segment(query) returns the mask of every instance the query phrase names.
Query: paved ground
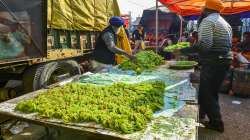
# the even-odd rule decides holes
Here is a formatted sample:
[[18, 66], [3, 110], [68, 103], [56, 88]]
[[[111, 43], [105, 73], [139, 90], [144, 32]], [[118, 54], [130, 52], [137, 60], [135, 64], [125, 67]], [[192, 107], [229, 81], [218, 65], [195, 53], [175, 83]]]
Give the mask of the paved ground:
[[[223, 134], [217, 133], [213, 131], [209, 131], [202, 128], [199, 131], [199, 140], [250, 140], [250, 99], [246, 99], [238, 98], [226, 95], [221, 95], [220, 97], [221, 109], [225, 126], [225, 131]], [[237, 100], [235, 101], [239, 101], [243, 102], [240, 105], [236, 105], [231, 102]]]

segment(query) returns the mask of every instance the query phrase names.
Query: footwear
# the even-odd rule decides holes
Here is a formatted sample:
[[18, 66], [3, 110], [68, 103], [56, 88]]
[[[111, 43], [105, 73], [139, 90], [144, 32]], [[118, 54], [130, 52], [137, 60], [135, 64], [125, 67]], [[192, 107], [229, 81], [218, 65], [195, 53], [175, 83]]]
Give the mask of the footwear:
[[204, 123], [205, 127], [205, 128], [216, 131], [222, 133], [224, 132], [224, 126], [223, 122], [218, 123], [214, 123], [208, 122], [210, 123]]
[[205, 127], [207, 123], [208, 125], [209, 123], [209, 121], [208, 120], [204, 118], [205, 119], [199, 119], [199, 123], [204, 125]]

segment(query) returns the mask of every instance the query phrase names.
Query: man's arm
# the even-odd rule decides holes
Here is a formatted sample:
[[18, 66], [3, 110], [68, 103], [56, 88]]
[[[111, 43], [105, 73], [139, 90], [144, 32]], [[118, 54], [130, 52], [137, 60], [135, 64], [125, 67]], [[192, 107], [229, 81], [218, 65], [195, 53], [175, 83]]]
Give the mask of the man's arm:
[[199, 39], [197, 43], [198, 46], [199, 44], [200, 51], [204, 52], [205, 51], [209, 51], [213, 45], [213, 35], [214, 27], [214, 23], [208, 20], [204, 20], [201, 24], [200, 26], [199, 33]]
[[213, 45], [213, 30], [214, 24], [210, 21], [206, 20], [202, 22], [200, 26], [199, 33], [199, 38], [198, 42], [191, 47], [182, 49], [181, 52], [182, 53], [185, 55], [193, 53], [195, 53], [209, 51], [210, 49]]
[[136, 31], [137, 30], [133, 31], [132, 35], [132, 39], [135, 40], [135, 37]]
[[199, 52], [199, 48], [197, 44], [194, 45], [194, 46], [182, 49], [180, 51], [183, 55], [187, 55], [197, 53]]
[[128, 56], [128, 55], [125, 51], [121, 49], [116, 47], [114, 38], [112, 34], [107, 32], [108, 33], [104, 33], [102, 37], [102, 38], [110, 51], [116, 54], [127, 56]]

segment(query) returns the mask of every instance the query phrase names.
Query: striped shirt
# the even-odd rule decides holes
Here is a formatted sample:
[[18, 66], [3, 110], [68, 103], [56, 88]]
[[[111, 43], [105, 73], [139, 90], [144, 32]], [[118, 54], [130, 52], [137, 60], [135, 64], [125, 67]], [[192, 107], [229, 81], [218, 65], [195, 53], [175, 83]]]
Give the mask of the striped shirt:
[[200, 49], [206, 54], [215, 54], [213, 53], [223, 54], [218, 56], [219, 58], [230, 57], [230, 55], [229, 55], [232, 45], [232, 29], [230, 25], [221, 17], [219, 13], [215, 13], [211, 14], [207, 17], [203, 19], [199, 27], [198, 32], [198, 43], [201, 48]]

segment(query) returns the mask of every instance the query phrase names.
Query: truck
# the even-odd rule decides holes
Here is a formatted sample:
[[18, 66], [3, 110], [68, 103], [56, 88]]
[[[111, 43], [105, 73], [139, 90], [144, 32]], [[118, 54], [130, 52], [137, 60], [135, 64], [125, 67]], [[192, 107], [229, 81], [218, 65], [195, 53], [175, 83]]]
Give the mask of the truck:
[[99, 32], [103, 30], [108, 24], [110, 17], [120, 15], [119, 7], [117, 1], [118, 0], [0, 0], [0, 87], [4, 87], [9, 80], [17, 80], [22, 81], [23, 89], [24, 92], [29, 92], [40, 89], [57, 82], [63, 79], [77, 75], [84, 71], [84, 68], [89, 66], [90, 55], [94, 47], [95, 41], [98, 36]]

